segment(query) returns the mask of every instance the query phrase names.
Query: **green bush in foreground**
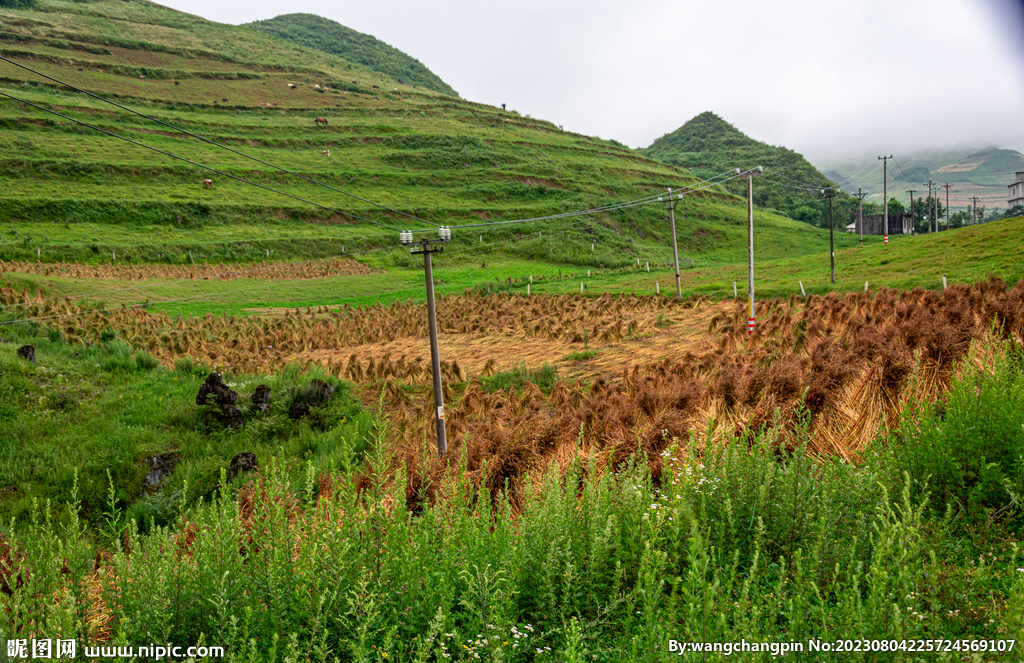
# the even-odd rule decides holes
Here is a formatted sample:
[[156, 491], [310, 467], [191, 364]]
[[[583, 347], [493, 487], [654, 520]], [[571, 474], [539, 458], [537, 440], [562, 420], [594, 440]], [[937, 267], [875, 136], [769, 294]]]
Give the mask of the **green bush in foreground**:
[[[113, 560], [100, 571], [100, 583], [89, 580], [97, 551], [72, 502], [61, 526], [41, 515], [10, 535], [6, 578], [21, 578], [0, 601], [7, 623], [3, 637], [77, 637], [80, 643], [95, 642], [97, 631], [85, 616], [100, 609], [114, 644], [173, 642], [225, 646], [229, 661], [476, 661], [669, 661], [679, 657], [668, 649], [669, 640], [700, 642], [804, 643], [811, 639], [1024, 638], [1024, 577], [1009, 530], [997, 524], [966, 539], [942, 517], [930, 518], [927, 492], [887, 463], [883, 450], [859, 468], [839, 460], [814, 461], [801, 452], [782, 456], [771, 433], [698, 455], [671, 443], [660, 459], [661, 475], [652, 477], [647, 459], [636, 458], [598, 476], [594, 459], [575, 462], [564, 476], [555, 465], [511, 495], [489, 499], [456, 462], [438, 503], [413, 514], [405, 507], [405, 473], [384, 484], [367, 480], [351, 454], [329, 478], [308, 465], [304, 484], [296, 487], [274, 461], [248, 486], [227, 483], [210, 501], [191, 507], [175, 503], [173, 493], [154, 505], [149, 535], [110, 508]], [[906, 653], [818, 654], [814, 660], [910, 660]], [[968, 371], [949, 398], [982, 378], [976, 371]], [[744, 653], [743, 660], [774, 661], [770, 652]], [[970, 660], [1009, 660], [997, 651]]]
[[1018, 346], [1011, 345], [1007, 353], [998, 357], [984, 370], [969, 370], [962, 380], [955, 381], [946, 396], [937, 404], [913, 405], [904, 417], [891, 445], [893, 469], [908, 473], [915, 486], [915, 492], [930, 491], [932, 508], [941, 512], [948, 510], [956, 517], [975, 524], [1020, 515], [1020, 502], [1024, 496], [1024, 354]]

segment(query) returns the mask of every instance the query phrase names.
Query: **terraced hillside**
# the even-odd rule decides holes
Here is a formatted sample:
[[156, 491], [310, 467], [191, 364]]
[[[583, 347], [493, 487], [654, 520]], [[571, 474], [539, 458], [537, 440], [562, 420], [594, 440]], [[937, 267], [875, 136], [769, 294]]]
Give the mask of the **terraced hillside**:
[[[950, 183], [950, 205], [956, 212], [972, 206], [972, 197], [978, 196], [977, 205], [991, 211], [996, 209], [1005, 210], [1007, 205], [1007, 186], [1014, 181], [1015, 172], [1024, 170], [1024, 155], [1014, 150], [989, 146], [982, 149], [969, 148], [934, 151], [922, 150], [905, 154], [896, 154], [897, 166], [889, 171], [889, 192], [901, 201], [908, 202], [907, 189], [917, 189], [920, 195], [927, 195], [929, 179], [938, 184]], [[881, 203], [882, 173], [880, 169], [863, 178], [863, 186], [872, 192], [864, 201]], [[860, 170], [864, 163], [851, 162], [837, 164], [829, 171], [836, 180], [845, 179]], [[945, 192], [940, 191], [940, 199], [945, 205], [946, 199]]]
[[[660, 163], [611, 142], [572, 133], [541, 120], [406, 85], [349, 61], [245, 28], [218, 24], [145, 2], [61, 2], [42, 0], [36, 10], [0, 10], [2, 56], [72, 86], [118, 99], [127, 106], [266, 162], [258, 163], [84, 95], [13, 64], [0, 61], [0, 139], [0, 217], [6, 230], [0, 237], [0, 258], [74, 262], [199, 262], [322, 257], [395, 245], [395, 233], [354, 217], [398, 227], [429, 228], [402, 215], [406, 213], [444, 226], [540, 217], [651, 195], [698, 182], [688, 171]], [[562, 230], [562, 242], [502, 250], [518, 257], [564, 264], [622, 267], [642, 260], [662, 263], [669, 256], [663, 208], [656, 203], [580, 218], [538, 222], [526, 230], [494, 226], [472, 231], [472, 245], [510, 240], [526, 232]], [[681, 205], [680, 243], [696, 255], [715, 262], [743, 256], [743, 202], [715, 185], [691, 196]], [[826, 237], [786, 219], [758, 212], [766, 258], [823, 249]], [[186, 163], [76, 124], [76, 120], [192, 160]], [[408, 253], [384, 251], [359, 260], [389, 265]], [[269, 163], [333, 187], [328, 189], [276, 170]], [[456, 242], [469, 247], [470, 235], [456, 233]], [[384, 210], [363, 201], [375, 201], [395, 211]]]

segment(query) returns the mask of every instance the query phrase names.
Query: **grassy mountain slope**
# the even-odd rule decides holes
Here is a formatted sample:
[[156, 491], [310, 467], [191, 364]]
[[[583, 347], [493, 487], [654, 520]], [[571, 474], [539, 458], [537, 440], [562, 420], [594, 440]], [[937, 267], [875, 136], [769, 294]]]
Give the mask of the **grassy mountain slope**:
[[[481, 263], [472, 254], [485, 249], [501, 252], [517, 271], [527, 261], [541, 261], [557, 272], [560, 265], [612, 270], [641, 262], [663, 263], [669, 255], [663, 207], [658, 203], [580, 217], [512, 226], [488, 225], [494, 221], [548, 216], [654, 194], [696, 183], [688, 171], [647, 158], [611, 142], [563, 131], [547, 122], [399, 83], [355, 63], [245, 28], [221, 25], [144, 2], [99, 1], [86, 4], [40, 0], [39, 10], [1, 10], [5, 55], [78, 87], [101, 93], [201, 135], [348, 192], [441, 225], [485, 224], [457, 234], [445, 260]], [[355, 219], [350, 214], [395, 227], [426, 228], [421, 223], [274, 170], [53, 84], [5, 62], [0, 65], [0, 86], [13, 96], [263, 185], [341, 210], [340, 215], [105, 136], [16, 101], [0, 100], [0, 258], [51, 261], [192, 263], [307, 258], [373, 250], [358, 259], [384, 269], [409, 261], [408, 251], [397, 247], [396, 232]], [[689, 196], [678, 210], [690, 219], [680, 224], [680, 242], [699, 263], [739, 260], [743, 258], [745, 203], [719, 186]], [[827, 244], [827, 235], [783, 217], [758, 210], [766, 254], [781, 256], [819, 251]], [[84, 289], [88, 284], [49, 277], [50, 290]], [[540, 231], [535, 242], [512, 242]], [[295, 293], [265, 303], [294, 301]], [[326, 127], [314, 125], [317, 116], [329, 119]], [[506, 276], [480, 273], [477, 281]], [[392, 292], [390, 285], [378, 285], [376, 292]]]
[[[807, 191], [806, 183], [818, 187], [828, 186], [832, 183], [801, 155], [787, 148], [773, 146], [752, 139], [712, 112], [703, 112], [676, 130], [663, 136], [642, 151], [647, 156], [675, 166], [685, 168], [702, 177], [709, 177], [735, 167], [751, 168], [761, 164], [765, 169], [765, 173], [755, 186], [755, 205], [779, 210], [793, 218], [819, 225], [827, 212], [827, 204], [817, 191]], [[732, 192], [745, 196], [745, 181], [736, 181], [725, 186]]]
[[244, 26], [309, 48], [323, 51], [363, 65], [375, 71], [381, 72], [409, 85], [423, 87], [445, 95], [458, 96], [457, 92], [419, 61], [369, 35], [358, 32], [329, 19], [309, 14], [287, 14], [266, 20], [249, 23]]

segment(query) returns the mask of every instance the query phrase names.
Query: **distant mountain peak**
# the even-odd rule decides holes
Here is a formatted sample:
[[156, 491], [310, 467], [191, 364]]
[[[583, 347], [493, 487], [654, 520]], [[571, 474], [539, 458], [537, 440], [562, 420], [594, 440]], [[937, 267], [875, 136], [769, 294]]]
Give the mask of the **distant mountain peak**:
[[289, 41], [295, 44], [329, 53], [387, 75], [406, 84], [422, 87], [443, 94], [458, 97], [458, 93], [418, 60], [368, 34], [361, 33], [330, 19], [312, 14], [297, 13], [281, 15], [271, 19], [252, 22], [242, 26]]
[[[656, 140], [642, 152], [648, 157], [676, 166], [686, 168], [702, 177], [710, 177], [735, 168], [751, 168], [759, 165], [764, 167], [764, 184], [755, 187], [755, 205], [773, 208], [794, 218], [817, 224], [821, 222], [825, 204], [818, 190], [833, 183], [799, 154], [786, 148], [773, 146], [749, 137], [713, 111], [705, 111], [692, 118], [680, 127]], [[730, 182], [724, 186], [734, 193], [745, 194], [745, 184]]]

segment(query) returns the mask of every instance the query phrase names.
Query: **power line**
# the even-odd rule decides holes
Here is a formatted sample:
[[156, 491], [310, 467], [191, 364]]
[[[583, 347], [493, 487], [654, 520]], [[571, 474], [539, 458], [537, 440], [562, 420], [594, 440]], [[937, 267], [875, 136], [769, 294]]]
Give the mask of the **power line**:
[[[841, 187], [843, 184], [856, 177], [870, 166], [870, 162], [869, 164], [856, 173], [840, 181], [835, 183], [835, 186]], [[851, 185], [856, 184], [869, 176], [875, 172], [879, 166], [876, 164], [875, 168], [864, 176], [861, 180], [855, 181], [851, 183]]]
[[[613, 203], [608, 205], [581, 210], [539, 217], [483, 223], [450, 226], [451, 229], [458, 229], [484, 227], [524, 223], [545, 220], [595, 214], [623, 209], [655, 203], [660, 194], [653, 194], [649, 196], [619, 203]], [[729, 173], [735, 173], [735, 169], [720, 174], [706, 180], [702, 180], [688, 187], [689, 190], [683, 191], [683, 195], [700, 191], [733, 179], [739, 176], [735, 174], [719, 182], [712, 181]], [[695, 188], [698, 184], [706, 184], [706, 186]]]
[[[257, 290], [275, 288], [334, 278], [350, 278], [358, 276], [374, 276], [372, 275], [351, 275], [330, 275], [296, 279], [268, 284], [263, 284], [214, 293], [150, 302], [127, 304], [100, 309], [91, 309], [62, 314], [21, 318], [0, 322], [0, 326], [9, 326], [31, 321], [45, 321], [81, 317], [125, 310], [132, 310], [174, 303], [209, 301], [232, 294]], [[474, 247], [451, 252], [453, 254], [486, 252], [507, 244], [539, 239], [530, 235], [497, 242], [481, 247]], [[64, 300], [64, 297], [4, 305], [6, 307], [26, 307], [40, 304], [47, 301]], [[414, 261], [410, 258], [380, 266], [379, 269], [408, 265]], [[585, 222], [578, 222], [554, 230], [559, 231], [585, 225]]]
[[217, 147], [317, 185], [356, 199], [360, 201], [434, 226], [438, 225], [415, 216], [367, 199], [305, 176], [299, 173], [247, 154], [199, 135], [167, 122], [141, 112], [83, 89], [74, 86], [17, 62], [0, 54], [1, 60], [76, 91], [116, 107]]
[[395, 231], [399, 231], [395, 227], [347, 212], [311, 201], [307, 199], [247, 180], [243, 178], [155, 147], [131, 139], [71, 117], [58, 112], [19, 98], [0, 90], [0, 95], [88, 128], [133, 144], [210, 171], [231, 179], [297, 200], [341, 215], [360, 220]]
[[[377, 248], [300, 261], [280, 263], [273, 265], [263, 265], [256, 267], [242, 270], [238, 270], [211, 275], [206, 278], [219, 279], [223, 277], [291, 266], [296, 266], [350, 256], [359, 255], [385, 250], [396, 250], [391, 246]], [[161, 287], [174, 285], [194, 280], [193, 278], [179, 279], [137, 286], [96, 291], [74, 295], [70, 295], [43, 299], [36, 303], [52, 301], [61, 301], [80, 298]], [[0, 304], [0, 310], [11, 307], [24, 305], [22, 304]]]

